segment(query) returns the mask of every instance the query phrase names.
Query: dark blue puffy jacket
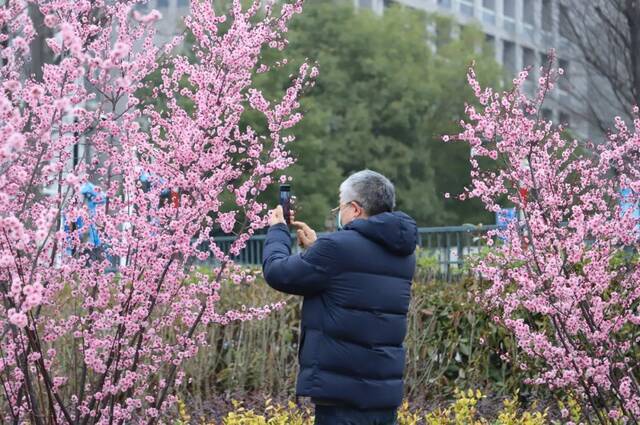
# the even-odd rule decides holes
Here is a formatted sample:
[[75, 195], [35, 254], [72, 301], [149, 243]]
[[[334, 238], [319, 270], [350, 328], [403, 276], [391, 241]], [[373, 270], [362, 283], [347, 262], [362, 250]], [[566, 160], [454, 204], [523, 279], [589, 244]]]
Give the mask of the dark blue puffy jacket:
[[305, 296], [302, 311], [299, 357], [300, 368], [296, 391], [297, 395], [344, 404], [361, 409], [397, 408], [401, 403], [403, 395], [403, 376], [405, 357], [403, 342], [406, 332], [411, 285], [415, 267], [415, 249], [417, 241], [417, 229], [414, 219], [401, 212], [391, 212], [352, 221], [341, 231], [321, 236], [305, 253], [291, 256], [291, 239], [287, 226], [283, 224], [274, 225], [268, 231], [263, 256], [263, 270], [266, 281], [272, 288], [287, 293]]

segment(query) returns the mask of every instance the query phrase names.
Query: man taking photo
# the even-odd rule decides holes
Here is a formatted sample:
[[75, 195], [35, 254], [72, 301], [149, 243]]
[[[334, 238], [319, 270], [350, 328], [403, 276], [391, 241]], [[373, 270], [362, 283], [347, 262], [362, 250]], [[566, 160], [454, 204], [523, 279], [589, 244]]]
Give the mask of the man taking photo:
[[417, 241], [416, 221], [404, 213], [395, 211], [395, 188], [387, 178], [371, 170], [363, 170], [352, 175], [341, 184], [339, 192], [340, 203], [336, 210], [338, 231], [319, 237], [305, 223], [292, 221], [297, 230], [299, 242], [306, 250], [301, 254], [291, 255], [291, 237], [280, 206], [270, 212], [270, 223], [263, 254], [263, 274], [268, 284], [280, 292], [304, 296], [301, 318], [301, 331], [298, 358], [300, 365], [296, 390], [296, 395], [310, 397], [315, 406], [315, 425], [392, 425], [396, 423], [397, 409], [403, 399], [403, 376], [405, 357], [403, 342], [406, 332], [412, 280], [415, 268], [415, 249]]

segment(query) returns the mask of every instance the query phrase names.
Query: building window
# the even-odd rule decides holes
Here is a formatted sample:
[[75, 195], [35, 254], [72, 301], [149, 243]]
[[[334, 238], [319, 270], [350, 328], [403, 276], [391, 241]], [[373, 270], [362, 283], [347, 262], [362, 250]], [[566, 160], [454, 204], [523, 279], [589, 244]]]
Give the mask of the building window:
[[452, 30], [451, 26], [450, 21], [441, 20], [441, 21], [436, 22], [435, 31], [435, 38], [436, 48], [439, 48], [451, 42], [452, 34]]
[[483, 22], [491, 25], [495, 25], [496, 21], [496, 17], [495, 0], [483, 0], [482, 5], [482, 18]]
[[178, 0], [178, 7], [182, 7], [182, 8], [191, 6], [190, 5], [190, 0]]
[[503, 24], [505, 29], [510, 32], [515, 32], [516, 28], [515, 19], [516, 15], [515, 10], [515, 0], [504, 0], [503, 7]]
[[495, 0], [482, 0], [483, 8], [493, 10], [491, 11], [495, 11]]
[[569, 91], [570, 87], [569, 75], [570, 71], [570, 62], [564, 59], [559, 59], [558, 64], [559, 68], [563, 70], [563, 75], [559, 77], [558, 81], [558, 85], [560, 89], [565, 91]]
[[157, 0], [157, 7], [160, 8], [167, 8], [169, 5], [169, 1], [167, 0]]
[[540, 53], [540, 66], [545, 68], [546, 70], [549, 66], [549, 58], [548, 54], [544, 53]]
[[460, 0], [459, 5], [460, 9], [460, 13], [465, 16], [471, 17], [474, 16], [474, 9], [473, 0]]
[[535, 61], [535, 50], [525, 47], [522, 48], [523, 60], [523, 66], [529, 69], [529, 74], [530, 78], [535, 80], [537, 75], [537, 71]]
[[485, 54], [488, 55], [494, 55], [495, 53], [495, 36], [494, 36], [490, 34], [485, 34]]
[[503, 56], [502, 60], [504, 68], [509, 72], [511, 76], [515, 75], [516, 71], [516, 54], [515, 43], [503, 39]]
[[542, 19], [541, 26], [544, 31], [551, 32], [553, 27], [552, 0], [542, 0]]
[[358, 3], [359, 7], [361, 8], [365, 8], [372, 9], [372, 0], [359, 0]]
[[559, 26], [558, 30], [560, 35], [565, 38], [570, 39], [571, 33], [570, 25], [569, 12], [568, 8], [563, 4], [559, 4], [559, 13], [558, 22]]
[[571, 123], [571, 116], [568, 112], [562, 111], [560, 112], [559, 113], [559, 124], [565, 126], [566, 128], [570, 127]]
[[503, 7], [503, 12], [506, 17], [509, 17], [515, 19], [516, 15], [515, 10], [515, 0], [504, 0]]
[[535, 0], [523, 0], [523, 17], [522, 17], [524, 25], [531, 28], [535, 27]]
[[450, 9], [451, 7], [451, 0], [438, 0], [438, 5], [443, 8]]
[[552, 121], [553, 119], [553, 110], [548, 108], [543, 108], [542, 111], [542, 116], [545, 121]]

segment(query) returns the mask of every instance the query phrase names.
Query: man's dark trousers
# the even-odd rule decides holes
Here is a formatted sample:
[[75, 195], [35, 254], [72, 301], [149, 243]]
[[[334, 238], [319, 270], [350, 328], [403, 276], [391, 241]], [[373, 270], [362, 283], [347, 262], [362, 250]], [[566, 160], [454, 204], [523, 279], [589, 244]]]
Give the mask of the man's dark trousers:
[[315, 410], [315, 425], [396, 425], [397, 413], [396, 409], [370, 410], [361, 410], [348, 407], [329, 405], [316, 405]]

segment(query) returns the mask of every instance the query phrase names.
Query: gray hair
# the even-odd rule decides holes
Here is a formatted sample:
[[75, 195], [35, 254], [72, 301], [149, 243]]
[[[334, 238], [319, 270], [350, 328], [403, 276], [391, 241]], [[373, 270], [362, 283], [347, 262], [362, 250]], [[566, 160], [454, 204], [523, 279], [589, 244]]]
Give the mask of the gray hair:
[[391, 181], [381, 174], [371, 170], [366, 169], [355, 173], [348, 177], [340, 186], [340, 202], [343, 203], [354, 201], [358, 202], [362, 207], [367, 215], [370, 216], [385, 212], [391, 212], [395, 207], [395, 189]]

